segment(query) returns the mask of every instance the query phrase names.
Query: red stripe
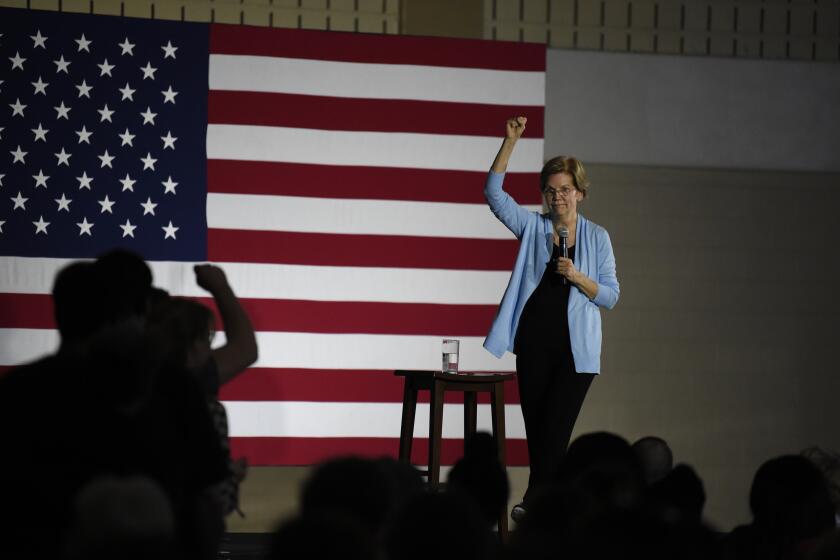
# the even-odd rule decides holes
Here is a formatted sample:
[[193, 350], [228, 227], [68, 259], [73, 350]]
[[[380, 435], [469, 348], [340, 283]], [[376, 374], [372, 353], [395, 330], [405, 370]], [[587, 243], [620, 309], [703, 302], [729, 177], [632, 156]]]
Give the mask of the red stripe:
[[514, 239], [474, 239], [365, 235], [344, 235], [313, 233], [210, 229], [208, 233], [208, 259], [217, 262], [243, 262], [330, 266], [421, 268], [463, 270], [489, 270], [506, 271], [512, 268], [518, 248], [518, 241]]
[[[241, 299], [256, 331], [308, 332], [313, 333], [368, 333], [402, 335], [485, 336], [496, 313], [496, 305], [458, 305], [370, 302], [348, 302], [297, 300]], [[212, 299], [203, 297], [202, 302], [214, 308]]]
[[[318, 333], [365, 333], [407, 335], [483, 336], [487, 331], [496, 311], [496, 305], [456, 305], [401, 303], [255, 299], [243, 298], [241, 301], [257, 331], [305, 332]], [[43, 294], [0, 294], [0, 328], [52, 329], [56, 327], [52, 311], [51, 295]], [[216, 309], [211, 297], [197, 298], [211, 308]]]
[[546, 49], [544, 45], [512, 42], [365, 34], [289, 29], [277, 29], [218, 24], [210, 24], [210, 53], [215, 54], [252, 55], [365, 63], [404, 64], [544, 72], [546, 67]]
[[[246, 438], [231, 438], [231, 452], [233, 457], [247, 457], [249, 464], [254, 466], [267, 465], [282, 465], [287, 466], [316, 464], [337, 457], [351, 455], [375, 458], [386, 456], [397, 459], [399, 444], [398, 438]], [[507, 466], [528, 466], [526, 439], [507, 439], [506, 444]], [[443, 439], [441, 446], [442, 465], [453, 465], [463, 454], [463, 439]], [[428, 438], [415, 438], [412, 447], [412, 463], [416, 465], [426, 465], [428, 456]]]
[[[389, 370], [329, 370], [307, 369], [251, 368], [224, 386], [221, 391], [221, 400], [232, 401], [300, 401], [323, 402], [368, 402], [401, 403], [403, 398], [403, 379], [396, 376]], [[519, 404], [518, 387], [514, 379], [505, 383], [505, 404]], [[445, 393], [445, 403], [463, 403], [463, 393], [455, 391]], [[428, 391], [421, 391], [418, 398], [419, 402], [429, 403]], [[489, 404], [487, 393], [479, 393], [479, 403]]]
[[418, 133], [496, 137], [500, 135], [500, 124], [512, 115], [526, 115], [529, 119], [528, 138], [543, 138], [543, 107], [484, 105], [469, 103], [439, 102], [393, 99], [364, 99], [273, 93], [222, 91], [209, 91], [208, 123], [271, 126], [331, 130]]
[[[433, 202], [485, 203], [483, 192], [487, 172], [345, 166], [225, 160], [208, 160], [208, 191], [217, 193], [278, 195], [314, 197], [428, 201]], [[538, 172], [528, 173], [508, 173], [505, 178], [505, 190], [521, 204], [541, 204]]]
[[38, 294], [0, 293], [0, 328], [29, 328], [34, 329], [55, 328], [52, 300], [50, 295]]

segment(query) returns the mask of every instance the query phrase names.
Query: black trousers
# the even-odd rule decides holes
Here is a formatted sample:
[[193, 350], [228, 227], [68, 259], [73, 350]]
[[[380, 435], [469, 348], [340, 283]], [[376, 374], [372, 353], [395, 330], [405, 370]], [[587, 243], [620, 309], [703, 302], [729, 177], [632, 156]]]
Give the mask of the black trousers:
[[555, 351], [529, 351], [517, 355], [516, 365], [521, 407], [524, 419], [529, 457], [530, 471], [528, 488], [524, 500], [537, 488], [551, 480], [568, 447], [573, 428], [594, 375], [575, 372], [573, 359], [570, 351]]

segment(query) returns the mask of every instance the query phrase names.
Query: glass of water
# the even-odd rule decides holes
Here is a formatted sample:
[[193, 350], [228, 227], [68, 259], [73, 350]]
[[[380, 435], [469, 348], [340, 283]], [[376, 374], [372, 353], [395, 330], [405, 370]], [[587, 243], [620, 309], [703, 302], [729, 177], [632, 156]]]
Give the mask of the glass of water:
[[448, 373], [458, 373], [459, 344], [459, 340], [455, 339], [443, 339], [442, 348], [442, 371]]

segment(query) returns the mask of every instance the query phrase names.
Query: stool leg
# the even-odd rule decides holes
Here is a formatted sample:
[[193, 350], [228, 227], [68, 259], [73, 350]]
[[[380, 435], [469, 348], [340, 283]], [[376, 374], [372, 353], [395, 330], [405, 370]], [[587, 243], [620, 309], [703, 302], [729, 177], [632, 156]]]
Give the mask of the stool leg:
[[464, 393], [464, 442], [477, 432], [477, 396], [476, 392], [466, 391]]
[[407, 464], [411, 464], [411, 455], [417, 398], [417, 390], [410, 379], [406, 378], [404, 384], [404, 392], [402, 414], [399, 448], [399, 461]]
[[442, 424], [444, 397], [443, 385], [439, 381], [435, 381], [431, 390], [429, 437], [429, 473], [428, 478], [431, 489], [436, 490], [439, 484], [440, 472], [442, 428]]
[[[496, 440], [499, 459], [503, 468], [506, 468], [505, 418], [504, 397], [504, 391], [502, 383], [495, 384], [491, 392], [491, 413], [494, 437]], [[499, 515], [498, 524], [498, 528], [499, 538], [503, 543], [507, 541], [508, 535], [508, 530], [507, 507], [505, 505]]]
[[491, 392], [491, 406], [492, 428], [494, 437], [496, 442], [499, 459], [503, 467], [506, 466], [505, 426], [504, 391], [500, 384], [495, 384]]

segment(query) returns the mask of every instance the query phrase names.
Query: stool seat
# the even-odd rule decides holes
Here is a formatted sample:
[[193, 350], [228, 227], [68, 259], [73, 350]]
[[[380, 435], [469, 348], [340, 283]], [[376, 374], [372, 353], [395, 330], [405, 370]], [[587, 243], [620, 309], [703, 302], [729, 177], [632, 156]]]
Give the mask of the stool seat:
[[[399, 449], [399, 461], [410, 465], [418, 390], [430, 390], [429, 439], [429, 455], [428, 470], [422, 473], [427, 475], [429, 486], [433, 489], [440, 488], [440, 457], [442, 430], [444, 395], [445, 391], [460, 391], [464, 393], [464, 440], [476, 433], [477, 413], [477, 393], [487, 391], [490, 395], [492, 430], [496, 442], [499, 460], [502, 466], [506, 466], [504, 395], [504, 382], [514, 379], [515, 373], [491, 372], [467, 372], [451, 373], [428, 370], [395, 370], [395, 375], [404, 378], [404, 391]], [[500, 539], [507, 540], [507, 515], [505, 507], [499, 516], [498, 526]]]

